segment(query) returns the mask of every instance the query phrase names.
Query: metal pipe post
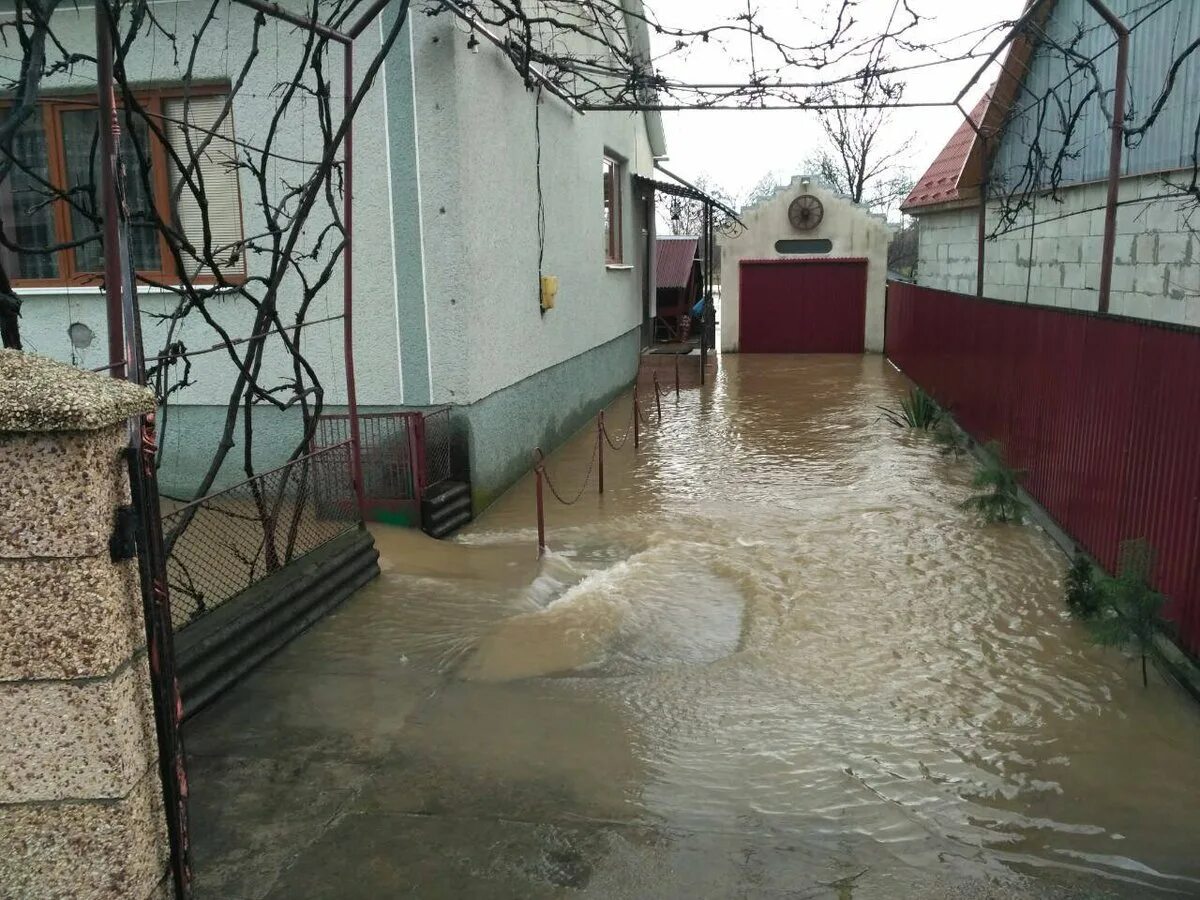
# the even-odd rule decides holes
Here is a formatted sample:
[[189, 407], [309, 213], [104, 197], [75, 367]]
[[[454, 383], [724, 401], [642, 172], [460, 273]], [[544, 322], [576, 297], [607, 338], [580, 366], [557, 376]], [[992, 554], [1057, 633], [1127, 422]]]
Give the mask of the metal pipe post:
[[979, 209], [977, 225], [977, 261], [976, 296], [980, 298], [984, 297], [984, 287], [986, 248], [987, 187], [986, 167], [987, 161], [985, 148], [985, 172], [981, 178], [980, 185]]
[[655, 393], [655, 397], [657, 416], [657, 421], [660, 425], [662, 418], [661, 409], [661, 395], [657, 373], [656, 369], [653, 373], [653, 385]]
[[676, 401], [678, 402], [680, 394], [680, 388], [679, 353], [674, 353], [674, 360], [675, 392]]
[[535, 467], [536, 491], [536, 508], [539, 556], [544, 555], [546, 549], [545, 532], [543, 483], [544, 481], [543, 456], [542, 452], [539, 447], [535, 452], [537, 456], [537, 461]]
[[640, 410], [638, 386], [635, 380], [634, 399], [633, 397], [634, 418], [633, 425], [634, 445], [636, 450], [640, 445]]
[[711, 273], [709, 263], [709, 251], [711, 216], [711, 207], [705, 204], [703, 230], [705, 248], [702, 260], [702, 268], [703, 274], [702, 283], [704, 292], [702, 310], [701, 323], [700, 362], [700, 383], [702, 387], [705, 383], [706, 372], [709, 308], [711, 301]]
[[360, 426], [357, 403], [353, 338], [353, 137], [354, 126], [350, 112], [353, 102], [353, 45], [348, 43], [344, 45], [343, 98], [343, 113], [348, 119], [344, 142], [343, 226], [344, 230], [343, 271], [343, 329], [345, 378], [351, 442], [351, 477], [359, 514], [365, 522], [366, 514], [362, 465]]
[[100, 183], [103, 224], [102, 230], [109, 366], [110, 377], [122, 379], [126, 378], [125, 347], [123, 316], [123, 287], [124, 275], [120, 253], [120, 210], [116, 189], [116, 176], [119, 163], [120, 129], [113, 88], [113, 52], [107, 3], [102, 0], [95, 5], [95, 31], [97, 62], [97, 90], [98, 110], [97, 127], [100, 162]]
[[1114, 87], [1108, 179], [1098, 305], [1099, 312], [1105, 313], [1109, 311], [1115, 248], [1117, 211], [1124, 136], [1124, 127], [1129, 40], [1130, 32], [1121, 19], [1112, 12], [1102, 0], [1088, 0], [1089, 5], [1100, 15], [1115, 33], [1117, 42], [1116, 79]]
[[605, 440], [604, 413], [603, 409], [599, 414], [597, 421], [598, 461], [598, 471], [599, 491], [600, 495], [604, 493], [604, 448]]

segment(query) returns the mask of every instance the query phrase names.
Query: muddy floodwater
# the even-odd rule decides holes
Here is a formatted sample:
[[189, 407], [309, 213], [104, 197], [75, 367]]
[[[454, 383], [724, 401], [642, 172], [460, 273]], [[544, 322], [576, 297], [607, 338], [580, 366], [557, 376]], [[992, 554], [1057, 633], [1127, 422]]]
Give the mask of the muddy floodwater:
[[[942, 458], [928, 440], [887, 425], [876, 406], [893, 404], [908, 385], [879, 357], [746, 357], [725, 358], [713, 384], [662, 399], [663, 422], [644, 428], [642, 448], [606, 452], [604, 497], [589, 489], [573, 507], [547, 498], [548, 556], [537, 560], [533, 479], [519, 483], [453, 542], [436, 543], [411, 532], [377, 529], [385, 574], [192, 724], [195, 839], [201, 897], [392, 897], [835, 898], [1200, 896], [1200, 710], [1159, 675], [1143, 690], [1137, 666], [1119, 652], [1097, 649], [1063, 611], [1063, 554], [1037, 526], [981, 526], [958, 506], [969, 493], [970, 461]], [[558, 491], [571, 500], [592, 464], [594, 434], [583, 433], [548, 460]], [[607, 414], [616, 443], [631, 416], [628, 396]]]

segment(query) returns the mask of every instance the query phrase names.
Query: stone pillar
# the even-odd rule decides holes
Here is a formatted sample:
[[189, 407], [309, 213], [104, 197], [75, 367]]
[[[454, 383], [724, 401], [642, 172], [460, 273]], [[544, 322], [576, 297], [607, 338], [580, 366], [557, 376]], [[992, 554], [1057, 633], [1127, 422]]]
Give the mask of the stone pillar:
[[16, 351], [0, 351], [0, 895], [7, 900], [142, 898], [168, 896], [168, 854], [137, 560], [112, 563], [108, 546], [117, 507], [130, 503], [127, 467], [121, 450], [128, 444], [127, 417], [154, 408], [149, 390]]

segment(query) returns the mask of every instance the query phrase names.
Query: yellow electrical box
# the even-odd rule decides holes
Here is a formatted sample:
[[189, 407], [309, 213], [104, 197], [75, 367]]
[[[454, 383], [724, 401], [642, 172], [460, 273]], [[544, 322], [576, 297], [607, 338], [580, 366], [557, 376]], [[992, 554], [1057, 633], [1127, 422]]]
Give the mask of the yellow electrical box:
[[543, 311], [555, 308], [555, 302], [559, 287], [559, 280], [557, 276], [549, 275], [541, 276], [541, 307]]

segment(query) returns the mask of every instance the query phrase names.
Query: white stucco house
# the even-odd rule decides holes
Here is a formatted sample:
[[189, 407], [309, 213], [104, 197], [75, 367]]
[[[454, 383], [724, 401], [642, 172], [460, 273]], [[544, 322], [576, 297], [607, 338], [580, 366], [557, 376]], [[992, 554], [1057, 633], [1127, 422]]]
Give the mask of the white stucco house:
[[[469, 463], [477, 510], [527, 470], [533, 447], [553, 448], [635, 377], [652, 281], [653, 201], [632, 179], [649, 175], [666, 150], [658, 114], [580, 113], [551, 93], [529, 90], [507, 57], [449, 14], [426, 16], [415, 3], [403, 33], [384, 63], [355, 122], [354, 297], [358, 398], [361, 413], [450, 405]], [[23, 302], [22, 332], [27, 349], [90, 368], [106, 363], [104, 302], [94, 280], [77, 277], [98, 262], [68, 252], [36, 259], [6, 252], [2, 259]], [[212, 456], [235, 372], [227, 359], [214, 354], [195, 358], [191, 386], [173, 398], [160, 481], [168, 492], [184, 493]], [[53, 170], [95, 126], [83, 109], [95, 85], [94, 70], [82, 64], [44, 84], [39, 118], [25, 137]], [[218, 105], [248, 47], [253, 11], [232, 3], [225, 9], [228, 53], [201, 56], [195, 77]], [[322, 376], [328, 412], [346, 403], [339, 321], [305, 330], [305, 355]], [[161, 45], [130, 59], [130, 74], [167, 113], [180, 89], [181, 64]], [[274, 75], [258, 73], [259, 82], [236, 94], [229, 130], [249, 146], [259, 142], [273, 109]], [[255, 458], [259, 471], [279, 462], [302, 432], [298, 410], [256, 412]], [[216, 184], [228, 207], [221, 225], [235, 235], [264, 227], [250, 181]], [[89, 54], [94, 46], [93, 9], [82, 5], [56, 12], [56, 33]], [[262, 30], [259, 52], [276, 72], [294, 61], [299, 40], [290, 26]], [[193, 0], [155, 7], [179, 36], [192, 33], [209, 6]], [[300, 161], [321, 150], [315, 121], [290, 119], [286, 151]], [[28, 239], [69, 236], [69, 220], [19, 222]], [[191, 349], [218, 343], [219, 335], [190, 319], [181, 337]], [[377, 50], [393, 9], [355, 41], [364, 57]], [[229, 335], [246, 335], [249, 312], [231, 307], [217, 312]], [[152, 242], [139, 249], [138, 269], [170, 278]], [[21, 208], [11, 181], [0, 193], [0, 218], [12, 223]], [[628, 41], [650, 53], [645, 21], [627, 14]], [[554, 308], [541, 309], [538, 274], [558, 278]], [[141, 288], [144, 313], [164, 312], [169, 301], [152, 287]], [[335, 271], [321, 310], [340, 311], [340, 271]], [[240, 457], [234, 452], [221, 482], [240, 480]], [[158, 326], [146, 319], [147, 348], [159, 347]], [[238, 260], [249, 278], [261, 271], [261, 259]], [[330, 70], [332, 92], [341, 91], [337, 66]], [[279, 185], [287, 183], [287, 159], [280, 162]], [[305, 5], [287, 0], [282, 5], [304, 15]], [[545, 237], [539, 240], [539, 194]]]
[[884, 216], [874, 214], [809, 176], [798, 176], [766, 198], [740, 212], [744, 227], [718, 237], [721, 259], [721, 347], [724, 352], [883, 352], [887, 252], [892, 232]]
[[[1084, 0], [1058, 0], [1043, 8], [1045, 41], [1016, 40], [1009, 51], [1001, 77], [970, 115], [989, 140], [985, 143], [965, 121], [929, 167], [901, 208], [919, 220], [919, 285], [971, 294], [976, 292], [981, 183], [987, 186], [983, 294], [994, 299], [1097, 311], [1109, 157], [1111, 90], [1115, 75], [1116, 51], [1111, 32]], [[1197, 203], [1181, 194], [1196, 164], [1194, 133], [1200, 114], [1200, 59], [1192, 53], [1173, 75], [1175, 87], [1153, 125], [1123, 148], [1110, 313], [1179, 324], [1200, 325], [1200, 237], [1195, 233]], [[1146, 7], [1133, 0], [1115, 0], [1109, 5], [1132, 26], [1127, 129], [1142, 123], [1161, 93], [1180, 50], [1200, 34], [1200, 3], [1175, 3]], [[1011, 221], [1002, 221], [999, 198], [1033, 180], [1029, 205]], [[1094, 59], [1095, 77], [1086, 67], [1065, 65], [1060, 46], [1071, 46], [1080, 59]], [[1062, 164], [1057, 192], [1050, 190], [1054, 163]], [[1104, 87], [1103, 98], [1088, 94], [1096, 83]]]

